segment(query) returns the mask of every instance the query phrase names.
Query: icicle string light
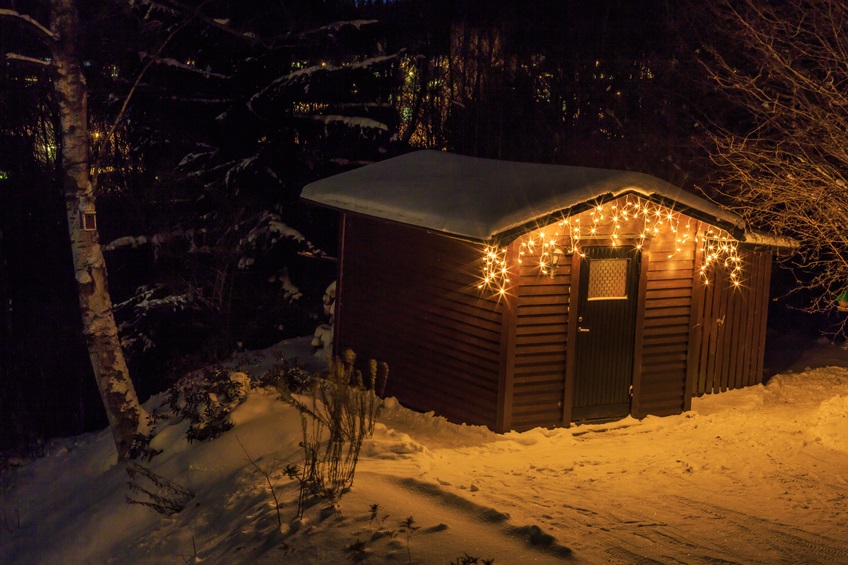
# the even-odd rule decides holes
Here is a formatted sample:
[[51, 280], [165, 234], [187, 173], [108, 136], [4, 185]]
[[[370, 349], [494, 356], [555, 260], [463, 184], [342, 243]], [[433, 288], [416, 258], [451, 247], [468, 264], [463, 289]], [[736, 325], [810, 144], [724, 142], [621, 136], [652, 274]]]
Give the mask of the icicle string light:
[[731, 284], [735, 287], [741, 286], [742, 260], [738, 250], [738, 242], [729, 237], [725, 232], [708, 230], [703, 239], [703, 260], [700, 269], [700, 275], [705, 285], [709, 285], [709, 269], [715, 265], [722, 264], [729, 273], [728, 277]]
[[494, 246], [487, 246], [484, 250], [482, 277], [481, 281], [478, 285], [478, 289], [494, 290], [498, 294], [502, 296], [506, 294], [506, 286], [509, 281], [508, 274], [508, 267], [506, 261], [506, 248]]
[[[647, 238], [670, 232], [675, 235], [675, 250], [667, 257], [671, 258], [682, 250], [686, 243], [692, 240], [692, 221], [687, 216], [685, 224], [681, 225], [681, 214], [667, 207], [637, 198], [626, 198], [624, 204], [617, 201], [597, 205], [589, 211], [589, 225], [581, 226], [581, 216], [567, 217], [556, 224], [557, 231], [552, 236], [544, 230], [535, 236], [531, 236], [521, 243], [520, 256], [539, 253], [539, 266], [542, 273], [547, 274], [551, 255], [556, 248], [566, 253], [577, 253], [584, 256], [580, 249], [581, 241], [587, 239], [595, 240], [609, 238], [612, 247], [620, 246], [625, 227], [639, 232], [636, 236], [636, 249], [642, 249]], [[561, 233], [565, 236], [561, 242]]]
[[[623, 204], [618, 200], [593, 206], [581, 225], [581, 215], [567, 217], [533, 235], [529, 235], [519, 244], [518, 263], [522, 265], [528, 256], [538, 256], [538, 266], [542, 275], [552, 275], [551, 263], [554, 251], [585, 256], [580, 247], [585, 240], [597, 241], [608, 238], [612, 247], [621, 245], [621, 239], [627, 229], [628, 238], [635, 238], [635, 248], [642, 249], [647, 238], [674, 234], [674, 250], [666, 257], [671, 259], [685, 248], [691, 241], [701, 242], [702, 261], [700, 272], [704, 284], [709, 284], [709, 270], [720, 263], [728, 270], [730, 283], [737, 288], [741, 285], [742, 261], [738, 251], [738, 243], [726, 231], [712, 227], [700, 238], [695, 235], [692, 219], [666, 206], [635, 197], [627, 197]], [[501, 295], [505, 294], [508, 281], [508, 268], [505, 248], [489, 246], [484, 251], [482, 280], [477, 288], [494, 290]]]

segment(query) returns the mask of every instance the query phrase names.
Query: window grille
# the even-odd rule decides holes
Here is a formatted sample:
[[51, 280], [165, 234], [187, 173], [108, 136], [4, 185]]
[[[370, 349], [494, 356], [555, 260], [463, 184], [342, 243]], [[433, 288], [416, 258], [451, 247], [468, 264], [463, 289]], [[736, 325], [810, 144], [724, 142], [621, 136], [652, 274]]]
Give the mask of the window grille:
[[627, 299], [627, 278], [629, 269], [630, 259], [625, 258], [621, 259], [608, 259], [590, 260], [589, 265], [588, 300], [620, 300]]

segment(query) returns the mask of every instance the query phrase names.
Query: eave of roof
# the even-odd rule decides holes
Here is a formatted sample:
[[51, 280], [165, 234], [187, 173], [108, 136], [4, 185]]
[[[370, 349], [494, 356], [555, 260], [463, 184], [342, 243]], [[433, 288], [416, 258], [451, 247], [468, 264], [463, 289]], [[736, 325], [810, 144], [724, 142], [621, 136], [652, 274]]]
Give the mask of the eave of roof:
[[577, 213], [596, 203], [628, 194], [634, 194], [684, 212], [741, 238], [746, 232], [742, 218], [702, 198], [653, 176], [636, 172], [483, 159], [430, 150], [421, 150], [386, 160], [311, 183], [304, 188], [302, 198], [329, 207], [412, 225], [467, 239], [485, 242], [504, 238], [509, 239], [542, 223], [552, 215]]

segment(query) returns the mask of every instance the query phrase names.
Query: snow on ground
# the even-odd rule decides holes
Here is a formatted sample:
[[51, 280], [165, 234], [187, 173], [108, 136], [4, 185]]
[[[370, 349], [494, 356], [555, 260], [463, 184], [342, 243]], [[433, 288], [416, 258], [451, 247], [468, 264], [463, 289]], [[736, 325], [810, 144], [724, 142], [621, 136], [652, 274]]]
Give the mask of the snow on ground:
[[[296, 488], [281, 472], [285, 462], [299, 462], [300, 416], [268, 390], [253, 391], [231, 415], [236, 427], [214, 441], [189, 443], [183, 438], [187, 423], [170, 419], [153, 442], [164, 452], [149, 463], [153, 471], [196, 492], [187, 508], [169, 519], [124, 499], [129, 493], [124, 465], [117, 465], [109, 431], [51, 442], [47, 455], [0, 477], [0, 563], [340, 563], [357, 558], [347, 547], [364, 541], [364, 563], [451, 563], [466, 553], [501, 564], [574, 562], [579, 563], [846, 563], [848, 555], [848, 352], [833, 346], [820, 346], [834, 365], [819, 367], [808, 356], [805, 367], [773, 377], [768, 384], [694, 400], [693, 410], [683, 415], [499, 435], [480, 427], [450, 424], [440, 417], [412, 412], [389, 400], [372, 439], [365, 444], [353, 488], [342, 500], [339, 515], [319, 504], [310, 507], [302, 520], [295, 520]], [[265, 370], [278, 358], [306, 353], [309, 337], [280, 344], [268, 352], [241, 355], [237, 366], [248, 372]], [[276, 479], [284, 526], [278, 526], [273, 500], [262, 475], [246, 461], [245, 450]], [[419, 529], [406, 536], [397, 525], [411, 515]], [[380, 504], [382, 521], [370, 520], [369, 506]]]

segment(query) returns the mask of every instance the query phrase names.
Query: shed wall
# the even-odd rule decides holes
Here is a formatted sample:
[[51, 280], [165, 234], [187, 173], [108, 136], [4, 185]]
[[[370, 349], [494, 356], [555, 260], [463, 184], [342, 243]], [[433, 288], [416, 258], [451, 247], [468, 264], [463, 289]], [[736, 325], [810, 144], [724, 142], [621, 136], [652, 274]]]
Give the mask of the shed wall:
[[633, 407], [634, 416], [678, 414], [684, 409], [693, 285], [696, 276], [694, 230], [691, 238], [680, 247], [675, 240], [675, 234], [670, 232], [663, 233], [652, 239], [642, 266], [646, 271], [643, 275], [646, 279], [644, 301], [637, 324], [637, 358], [639, 371]]
[[540, 426], [545, 427], [561, 426], [563, 422], [568, 336], [568, 320], [571, 295], [572, 271], [569, 259], [565, 257], [554, 278], [539, 271], [539, 253], [527, 252], [518, 268], [517, 308], [515, 327], [516, 333], [513, 378], [512, 415], [511, 429], [525, 430]]
[[[456, 421], [485, 425], [498, 430], [560, 426], [570, 417], [573, 353], [567, 348], [574, 335], [569, 312], [578, 294], [577, 259], [565, 256], [554, 278], [539, 271], [539, 253], [526, 250], [520, 264], [511, 262], [510, 295], [505, 299], [478, 289], [483, 247], [415, 228], [353, 214], [345, 214], [337, 345], [339, 349], [352, 348], [362, 359], [375, 358], [390, 364], [389, 393], [414, 409], [436, 412]], [[699, 272], [701, 253], [695, 235], [704, 227], [682, 215], [680, 222], [691, 226], [682, 246], [675, 232], [661, 232], [645, 240], [636, 328], [632, 412], [634, 416], [677, 414], [689, 408], [692, 396], [761, 383], [771, 252], [744, 251], [744, 285], [733, 289], [721, 264], [711, 270], [709, 284], [704, 285]], [[605, 236], [601, 233], [583, 244], [602, 245]], [[509, 255], [517, 260], [518, 240]], [[621, 234], [638, 233], [623, 227]]]
[[[647, 238], [642, 253], [634, 359], [632, 412], [635, 416], [676, 414], [683, 410], [687, 399], [686, 389], [694, 281], [697, 275], [695, 236], [699, 225], [697, 221], [683, 214], [675, 214], [677, 232], [665, 228]], [[573, 363], [574, 352], [568, 349], [571, 332], [569, 313], [576, 304], [579, 284], [576, 270], [579, 260], [565, 256], [555, 278], [540, 273], [538, 243], [534, 252], [526, 247], [519, 274], [512, 418], [512, 429], [523, 430], [538, 426], [557, 426], [563, 424], [563, 415], [570, 419], [571, 408], [562, 404], [573, 401], [567, 387], [574, 386], [569, 374], [569, 363]], [[632, 218], [617, 225], [618, 243], [635, 245], [640, 239], [636, 236], [645, 229], [642, 218]], [[601, 222], [591, 237], [580, 241], [580, 245], [611, 245], [613, 226], [608, 222]], [[583, 226], [595, 225], [592, 209], [573, 217]], [[553, 228], [549, 226], [521, 236], [520, 241], [541, 241], [540, 234]], [[622, 206], [626, 199], [622, 198], [608, 204]], [[615, 343], [609, 343], [610, 353], [614, 353]]]
[[[771, 261], [771, 253], [763, 251], [740, 251], [743, 261], [743, 284], [739, 289], [732, 285], [726, 268], [721, 263], [709, 268], [707, 285], [700, 274], [702, 237], [710, 227], [680, 213], [675, 220], [676, 230], [662, 230], [645, 240], [640, 284], [633, 380], [634, 392], [632, 412], [635, 417], [676, 414], [691, 408], [691, 396], [737, 388], [761, 382]], [[565, 258], [554, 278], [539, 271], [539, 245], [534, 252], [525, 247], [523, 261], [517, 268], [518, 278], [512, 397], [511, 428], [520, 430], [561, 425], [570, 415], [570, 407], [562, 404], [571, 402], [569, 368], [574, 352], [569, 350], [569, 312], [575, 304], [579, 290], [575, 263]], [[609, 226], [599, 228], [594, 238], [580, 243], [595, 245], [609, 243]], [[638, 233], [638, 225], [620, 224], [619, 234]], [[538, 240], [541, 229], [524, 236], [523, 241]], [[579, 216], [584, 225], [592, 220], [587, 212]]]
[[339, 351], [351, 347], [361, 359], [373, 358], [389, 363], [388, 395], [397, 396], [405, 405], [424, 411], [434, 410], [452, 420], [496, 427], [501, 350], [502, 304], [478, 290], [482, 247], [418, 229], [354, 214], [345, 214], [337, 344]]
[[695, 333], [695, 346], [692, 358], [692, 395], [697, 396], [762, 383], [765, 339], [772, 257], [771, 251], [746, 251], [740, 254], [743, 260], [742, 285], [738, 288], [730, 283], [726, 267], [719, 263], [709, 274], [708, 283], [695, 297], [701, 310], [701, 321]]

